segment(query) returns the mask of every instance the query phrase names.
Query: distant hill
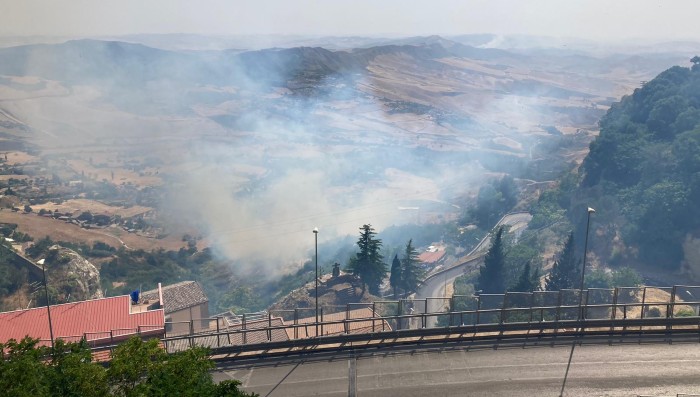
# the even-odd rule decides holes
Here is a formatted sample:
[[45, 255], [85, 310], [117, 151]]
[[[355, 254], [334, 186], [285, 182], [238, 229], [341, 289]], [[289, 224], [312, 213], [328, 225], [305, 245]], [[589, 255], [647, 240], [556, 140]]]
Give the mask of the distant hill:
[[196, 72], [198, 76], [202, 76], [201, 69], [204, 65], [196, 57], [169, 51], [160, 50], [137, 44], [109, 41], [85, 40], [76, 40], [58, 44], [45, 44], [29, 45], [0, 49], [0, 74], [20, 76], [27, 75], [71, 83], [92, 83], [107, 80], [137, 85], [147, 81], [162, 79], [186, 79]]
[[148, 47], [144, 45], [117, 41], [74, 40], [59, 44], [39, 44], [0, 48], [0, 75], [24, 76], [28, 75], [75, 84], [110, 82], [139, 86], [146, 82], [167, 80], [181, 83], [222, 84], [242, 75], [252, 79], [283, 85], [288, 79], [324, 76], [332, 74], [361, 72], [371, 60], [380, 55], [401, 53], [423, 60], [453, 56], [481, 59], [490, 59], [508, 57], [523, 58], [503, 50], [475, 48], [436, 36], [407, 39], [397, 43], [357, 49], [350, 51], [332, 51], [319, 47], [302, 47], [248, 51], [232, 50], [197, 52], [179, 52]]

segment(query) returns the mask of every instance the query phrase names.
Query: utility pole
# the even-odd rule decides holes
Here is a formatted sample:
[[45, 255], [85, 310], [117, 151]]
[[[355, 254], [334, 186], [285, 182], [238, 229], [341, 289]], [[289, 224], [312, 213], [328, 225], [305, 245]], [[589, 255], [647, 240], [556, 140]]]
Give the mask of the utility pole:
[[315, 336], [318, 337], [319, 325], [319, 320], [318, 297], [318, 276], [319, 278], [318, 269], [318, 232], [319, 232], [318, 228], [314, 228], [313, 231], [315, 238], [315, 324], [316, 322], [315, 331]]
[[[588, 207], [587, 212], [587, 217], [586, 234], [585, 238], [583, 259], [581, 276], [580, 285], [580, 292], [579, 311], [578, 318], [579, 324], [583, 319], [583, 295], [585, 271], [586, 263], [588, 239], [591, 214], [596, 212], [592, 207]], [[560, 397], [563, 397], [565, 387], [576, 344], [576, 340], [574, 340], [571, 349], [564, 378], [560, 392]], [[578, 331], [582, 333], [582, 328], [579, 328]]]
[[51, 318], [50, 305], [49, 295], [48, 291], [44, 259], [39, 261], [42, 267], [42, 273], [46, 299], [48, 319], [49, 325], [50, 336], [52, 355], [54, 352], [54, 339], [52, 327], [52, 322]]

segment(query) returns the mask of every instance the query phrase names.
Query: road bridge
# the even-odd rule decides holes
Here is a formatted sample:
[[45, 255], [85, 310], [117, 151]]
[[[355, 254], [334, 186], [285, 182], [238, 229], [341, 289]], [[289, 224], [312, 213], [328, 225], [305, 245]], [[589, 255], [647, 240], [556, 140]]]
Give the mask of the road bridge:
[[[242, 380], [245, 390], [257, 392], [262, 396], [407, 396], [558, 396], [562, 385], [572, 340], [561, 338], [554, 341], [526, 341], [444, 344], [430, 348], [410, 347], [355, 351], [268, 361], [258, 358], [254, 362], [220, 363], [214, 375], [216, 380], [237, 379]], [[700, 346], [696, 334], [689, 338], [670, 338], [659, 334], [656, 339], [621, 339], [612, 343], [608, 340], [578, 339], [583, 344], [576, 349], [566, 383], [565, 396], [634, 396], [638, 395], [663, 396], [697, 392], [700, 388], [700, 377], [697, 369], [700, 364]]]

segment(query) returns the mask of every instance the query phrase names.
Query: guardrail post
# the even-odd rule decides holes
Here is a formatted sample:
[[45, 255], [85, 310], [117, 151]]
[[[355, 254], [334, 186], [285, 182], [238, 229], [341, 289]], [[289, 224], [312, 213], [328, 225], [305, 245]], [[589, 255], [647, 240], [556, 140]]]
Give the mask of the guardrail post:
[[644, 287], [643, 290], [642, 300], [642, 304], [641, 309], [642, 307], [641, 313], [641, 317], [639, 318], [644, 319], [645, 317], [646, 305], [645, 301], [646, 291], [647, 287]]
[[535, 294], [532, 292], [530, 292], [530, 296], [529, 321], [530, 325], [533, 321], [533, 311]]
[[375, 326], [376, 308], [376, 304], [373, 300], [372, 305], [372, 332], [375, 332]]
[[428, 299], [426, 296], [425, 300], [424, 313], [424, 317], [423, 315], [421, 321], [422, 327], [420, 328], [425, 328], [427, 327], [427, 323], [428, 305]]
[[[674, 318], [675, 306], [675, 298], [677, 291], [677, 287], [675, 284], [672, 289], [671, 300], [671, 307], [670, 318]], [[668, 312], [667, 310], [667, 318], [669, 317]]]
[[507, 301], [507, 293], [504, 293], [503, 296], [503, 300], [501, 309], [499, 325], [500, 323], [501, 325], [505, 322]]
[[268, 324], [267, 337], [268, 341], [272, 341], [272, 331], [270, 328], [272, 327], [271, 316], [271, 312], [268, 311]]
[[219, 320], [219, 316], [217, 316], [216, 319], [216, 324], [217, 342], [217, 347], [221, 347], [220, 340], [220, 329]]
[[401, 325], [402, 319], [401, 320], [402, 309], [402, 301], [400, 298], [397, 305], [397, 329], [402, 329], [402, 323]]
[[194, 347], [193, 346], [193, 320], [190, 320], [189, 323], [189, 333], [187, 337], [190, 348]]
[[294, 335], [295, 339], [298, 339], [298, 310], [296, 307], [294, 310], [293, 324], [294, 322]]
[[[323, 311], [323, 307], [321, 307], [320, 310], [320, 322], [321, 320], [320, 329], [320, 333], [321, 337], [324, 333], [323, 330]], [[320, 335], [315, 335], [318, 337]]]
[[113, 330], [110, 330], [110, 352], [113, 353], [114, 341], [113, 334]]
[[558, 294], [557, 301], [557, 307], [555, 320], [557, 324], [558, 324], [560, 317], [560, 310], [562, 303], [561, 290], [556, 293]]
[[449, 313], [448, 318], [449, 316], [448, 326], [451, 327], [453, 326], [453, 322], [454, 302], [454, 294], [449, 300]]
[[[586, 320], [587, 318], [587, 311], [589, 303], [590, 290], [586, 288], [585, 292], [586, 295], [585, 302], [584, 306], [582, 310], [582, 320]], [[581, 291], [581, 294], [585, 293], [584, 292], [585, 291]]]
[[476, 325], [480, 324], [480, 316], [481, 302], [480, 295], [477, 295], [477, 299], [476, 318]]

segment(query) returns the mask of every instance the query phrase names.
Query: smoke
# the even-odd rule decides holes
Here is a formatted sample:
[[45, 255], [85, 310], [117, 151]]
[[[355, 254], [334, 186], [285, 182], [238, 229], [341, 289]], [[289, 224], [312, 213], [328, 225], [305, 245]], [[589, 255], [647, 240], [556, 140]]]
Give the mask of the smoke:
[[[212, 141], [205, 137], [196, 141], [180, 161], [198, 165], [175, 177], [160, 209], [197, 225], [205, 232], [207, 240], [219, 255], [234, 261], [244, 268], [262, 265], [274, 269], [301, 262], [313, 247], [312, 228], [319, 227], [319, 244], [350, 234], [355, 235], [359, 226], [369, 222], [378, 230], [391, 225], [417, 221], [415, 213], [404, 209], [417, 201], [435, 201], [441, 198], [442, 184], [461, 177], [460, 181], [468, 185], [469, 179], [448, 168], [419, 161], [403, 146], [384, 145], [383, 141], [397, 139], [381, 132], [347, 130], [329, 127], [331, 123], [353, 126], [352, 122], [337, 114], [329, 121], [328, 104], [344, 104], [352, 108], [347, 118], [358, 118], [357, 123], [369, 122], [385, 113], [380, 104], [357, 96], [351, 97], [355, 104], [348, 104], [349, 91], [343, 90], [321, 99], [309, 98], [288, 103], [281, 116], [264, 108], [237, 118], [236, 123], [251, 129], [233, 139]], [[358, 106], [372, 118], [364, 120], [353, 112]], [[366, 135], [367, 144], [358, 143], [358, 135]], [[405, 164], [416, 164], [415, 170], [407, 171]]]
[[[26, 121], [36, 131], [35, 142], [45, 148], [57, 149], [72, 158], [102, 153], [119, 159], [149, 158], [163, 183], [159, 212], [177, 234], [179, 225], [194, 226], [218, 255], [247, 270], [287, 268], [304, 260], [313, 248], [313, 227], [319, 227], [319, 244], [357, 233], [358, 227], [368, 222], [378, 230], [392, 225], [426, 222], [424, 207], [433, 202], [463, 205], [458, 199], [476, 191], [488, 172], [519, 170], [532, 144], [547, 137], [538, 125], [571, 125], [563, 114], [554, 115], [545, 105], [588, 107], [592, 99], [570, 99], [570, 94], [549, 88], [559, 72], [539, 71], [530, 75], [526, 58], [521, 65], [507, 66], [499, 62], [517, 62], [518, 57], [476, 62], [454, 56], [441, 61], [419, 58], [420, 53], [377, 48], [367, 68], [341, 63], [351, 55], [335, 56], [323, 50], [305, 48], [293, 54], [272, 51], [248, 56], [243, 65], [234, 53], [174, 53], [131, 44], [75, 42], [63, 47], [40, 47], [26, 58], [27, 69], [9, 69], [20, 53], [0, 49], [0, 75], [38, 74], [48, 82], [44, 89], [17, 100], [3, 102], [2, 107]], [[538, 84], [508, 85], [523, 78], [538, 79]], [[539, 95], [553, 96], [544, 101]]]

